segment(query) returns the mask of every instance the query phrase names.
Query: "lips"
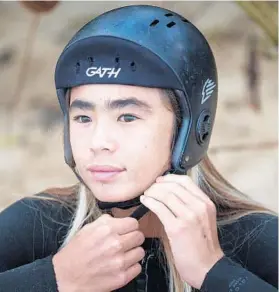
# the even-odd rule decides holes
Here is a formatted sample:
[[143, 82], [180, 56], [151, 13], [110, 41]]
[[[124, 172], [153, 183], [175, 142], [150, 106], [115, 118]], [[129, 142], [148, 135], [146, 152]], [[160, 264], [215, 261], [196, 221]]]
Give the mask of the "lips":
[[105, 165], [92, 165], [94, 166], [89, 166], [88, 169], [89, 171], [94, 172], [119, 172], [125, 170], [124, 168], [116, 167], [117, 166]]
[[93, 166], [89, 166], [87, 169], [90, 173], [90, 174], [94, 181], [106, 182], [110, 181], [117, 177], [118, 175], [124, 171], [125, 171], [125, 168], [109, 165], [91, 165]]

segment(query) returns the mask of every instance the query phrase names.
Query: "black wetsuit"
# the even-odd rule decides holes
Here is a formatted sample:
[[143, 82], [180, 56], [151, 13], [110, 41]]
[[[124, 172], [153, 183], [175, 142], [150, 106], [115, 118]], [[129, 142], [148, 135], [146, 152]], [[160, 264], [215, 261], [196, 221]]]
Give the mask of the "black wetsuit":
[[[25, 198], [11, 205], [0, 213], [0, 292], [53, 292], [58, 291], [52, 261], [52, 257], [57, 251], [66, 233], [72, 214], [69, 209], [56, 202], [49, 203], [35, 198]], [[219, 238], [221, 246], [226, 256], [214, 265], [207, 275], [200, 291], [207, 292], [276, 292], [278, 285], [278, 217], [264, 214], [256, 214], [246, 216], [234, 223], [219, 229]], [[166, 277], [163, 270], [158, 263], [156, 255], [157, 240], [148, 238], [143, 245], [146, 251], [146, 255], [142, 264], [144, 268], [142, 274], [126, 286], [116, 291], [159, 292], [167, 292]]]

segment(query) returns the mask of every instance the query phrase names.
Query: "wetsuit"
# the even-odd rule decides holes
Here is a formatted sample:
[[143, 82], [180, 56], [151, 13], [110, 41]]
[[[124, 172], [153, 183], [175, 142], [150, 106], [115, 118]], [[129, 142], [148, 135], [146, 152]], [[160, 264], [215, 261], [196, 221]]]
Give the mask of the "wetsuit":
[[[52, 262], [52, 257], [57, 251], [63, 240], [73, 214], [70, 209], [57, 202], [46, 202], [35, 197], [21, 199], [8, 207], [0, 213], [0, 292], [54, 292], [58, 291], [55, 274]], [[205, 292], [276, 292], [278, 285], [278, 217], [265, 214], [254, 214], [245, 216], [236, 222], [219, 229], [219, 240], [225, 256], [215, 264], [207, 274], [200, 291]], [[131, 292], [167, 292], [167, 278], [164, 270], [158, 260], [157, 248], [158, 244], [157, 239], [147, 238], [143, 244], [146, 254], [142, 262], [143, 270], [141, 274], [127, 285], [116, 291]]]

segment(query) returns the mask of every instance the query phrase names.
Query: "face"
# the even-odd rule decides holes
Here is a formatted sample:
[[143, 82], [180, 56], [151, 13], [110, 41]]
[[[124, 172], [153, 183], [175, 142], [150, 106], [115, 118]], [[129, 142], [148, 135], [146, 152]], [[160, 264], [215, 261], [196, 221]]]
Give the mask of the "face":
[[71, 90], [69, 115], [70, 119], [70, 141], [77, 170], [84, 181], [98, 200], [108, 202], [116, 202], [128, 200], [136, 197], [142, 193], [154, 182], [157, 177], [165, 172], [169, 167], [173, 129], [175, 118], [174, 114], [166, 104], [168, 98], [163, 91], [159, 89], [121, 85], [109, 85], [95, 84], [76, 87]]

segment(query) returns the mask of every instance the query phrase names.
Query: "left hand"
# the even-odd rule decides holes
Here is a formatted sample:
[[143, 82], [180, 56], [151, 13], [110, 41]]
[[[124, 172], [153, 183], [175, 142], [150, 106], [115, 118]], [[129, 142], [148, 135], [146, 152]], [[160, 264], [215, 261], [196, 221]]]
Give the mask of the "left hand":
[[204, 192], [197, 186], [194, 183], [189, 176], [169, 174], [168, 175], [157, 178], [156, 182], [148, 189], [140, 199], [143, 204], [153, 212], [154, 212], [162, 223], [169, 240], [174, 259], [175, 265], [183, 281], [195, 288], [200, 289], [207, 273], [218, 260], [222, 258], [224, 254], [220, 246], [218, 238], [216, 218], [216, 209], [214, 204]]

